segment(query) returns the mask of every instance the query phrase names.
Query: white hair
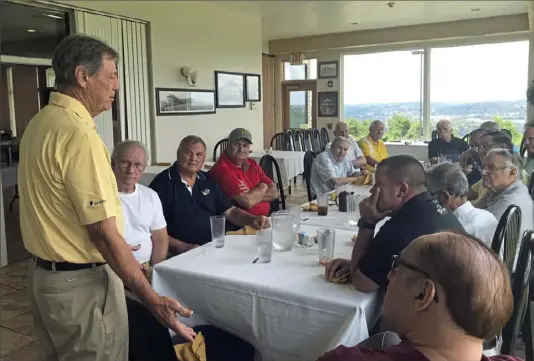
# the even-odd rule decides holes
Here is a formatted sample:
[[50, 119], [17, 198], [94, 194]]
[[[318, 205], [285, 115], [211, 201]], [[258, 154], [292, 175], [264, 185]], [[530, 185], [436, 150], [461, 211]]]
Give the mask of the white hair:
[[111, 156], [111, 160], [114, 161], [119, 158], [127, 151], [133, 147], [137, 147], [141, 148], [144, 152], [145, 156], [145, 164], [149, 163], [148, 162], [148, 152], [145, 146], [142, 142], [135, 140], [125, 140], [115, 146]]

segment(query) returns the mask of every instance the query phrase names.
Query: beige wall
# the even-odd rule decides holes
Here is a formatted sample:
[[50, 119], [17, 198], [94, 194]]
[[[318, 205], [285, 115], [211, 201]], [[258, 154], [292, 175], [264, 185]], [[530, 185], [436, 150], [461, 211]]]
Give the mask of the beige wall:
[[[153, 87], [184, 88], [188, 87], [179, 73], [181, 66], [186, 65], [193, 67], [198, 73], [197, 89], [214, 89], [214, 70], [220, 70], [261, 74], [262, 62], [261, 18], [238, 13], [222, 6], [199, 1], [89, 1], [64, 1], [65, 4], [150, 21], [150, 41]], [[201, 136], [207, 142], [209, 159], [217, 141], [227, 136], [233, 127], [243, 127], [250, 130], [256, 142], [255, 147], [263, 149], [263, 141], [262, 102], [252, 111], [249, 107], [233, 109], [217, 109], [217, 113], [213, 115], [181, 116], [155, 116], [155, 140], [156, 162], [173, 162], [179, 141], [186, 135], [193, 134]], [[150, 89], [153, 97], [154, 90]]]

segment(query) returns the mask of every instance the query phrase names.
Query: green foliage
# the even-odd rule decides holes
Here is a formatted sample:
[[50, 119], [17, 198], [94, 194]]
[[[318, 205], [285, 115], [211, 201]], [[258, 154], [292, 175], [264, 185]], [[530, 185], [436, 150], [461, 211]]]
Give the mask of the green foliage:
[[500, 129], [508, 129], [512, 134], [512, 138], [513, 144], [518, 145], [520, 145], [523, 135], [523, 134], [519, 132], [517, 128], [513, 123], [512, 121], [503, 119], [502, 117], [496, 116], [495, 115], [494, 120], [498, 125], [499, 125]]

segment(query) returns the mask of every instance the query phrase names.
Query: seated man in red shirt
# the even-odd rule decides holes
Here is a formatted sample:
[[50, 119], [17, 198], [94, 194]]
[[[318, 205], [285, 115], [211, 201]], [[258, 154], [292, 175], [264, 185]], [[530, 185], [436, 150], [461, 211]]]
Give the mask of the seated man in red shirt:
[[371, 345], [365, 340], [360, 346], [350, 347], [340, 346], [322, 356], [318, 361], [432, 361], [453, 360], [510, 361], [519, 359], [509, 356], [486, 357], [482, 353], [483, 340], [489, 340], [498, 335], [507, 322], [513, 311], [513, 299], [509, 274], [506, 267], [493, 252], [480, 241], [472, 236], [448, 232], [444, 232], [421, 236], [408, 245], [399, 256], [393, 257], [388, 286], [384, 303], [383, 320], [385, 329], [396, 332], [402, 340], [399, 344], [379, 349], [366, 347], [363, 344]]
[[209, 177], [218, 183], [226, 197], [232, 200], [235, 205], [245, 210], [249, 213], [258, 216], [268, 216], [270, 212], [270, 202], [278, 198], [278, 193], [276, 186], [253, 159], [248, 158], [252, 141], [251, 133], [247, 130], [242, 128], [237, 128], [232, 131], [228, 137], [228, 146], [226, 150], [220, 157], [212, 168], [209, 173]]

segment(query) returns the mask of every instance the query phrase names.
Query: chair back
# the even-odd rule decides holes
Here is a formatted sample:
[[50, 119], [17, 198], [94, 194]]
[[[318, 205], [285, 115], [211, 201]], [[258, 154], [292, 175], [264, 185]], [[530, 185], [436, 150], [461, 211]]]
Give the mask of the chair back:
[[304, 130], [304, 134], [303, 141], [304, 147], [303, 151], [309, 151], [313, 150], [313, 133], [311, 129], [306, 129]]
[[[276, 183], [279, 193], [281, 200], [282, 209], [286, 209], [285, 197], [284, 192], [282, 180], [279, 166], [276, 160], [273, 156], [267, 154], [263, 156], [260, 160], [259, 164], [262, 169], [267, 176]], [[276, 172], [276, 181], [274, 176], [274, 172]], [[277, 202], [278, 204], [278, 199], [270, 203]], [[273, 209], [273, 206], [270, 207]], [[287, 134], [281, 133], [285, 135]]]
[[[529, 297], [529, 286], [531, 279], [532, 256], [531, 247], [532, 237], [534, 232], [531, 230], [526, 230], [523, 235], [520, 246], [518, 260], [516, 269], [512, 277], [512, 290], [514, 301], [514, 308], [511, 318], [502, 330], [502, 341], [501, 354], [508, 355], [512, 355], [515, 350], [516, 343], [530, 302]], [[528, 318], [525, 322], [531, 322]]]
[[321, 144], [321, 151], [324, 151], [326, 147], [330, 140], [329, 139], [329, 135], [327, 130], [324, 126], [322, 129], [321, 127], [321, 134], [320, 132], [321, 138], [320, 136]]
[[511, 131], [507, 129], [503, 128], [502, 130], [501, 128], [501, 132], [505, 134], [505, 135], [511, 139], [513, 138]]
[[317, 154], [319, 154], [321, 151], [322, 153], [321, 137], [320, 133], [318, 129], [314, 128], [313, 130], [312, 128], [312, 150]]
[[529, 193], [532, 199], [534, 200], [534, 171], [530, 174], [530, 178], [528, 188]]
[[311, 186], [310, 182], [311, 176], [311, 171], [313, 163], [316, 157], [316, 153], [312, 151], [306, 151], [304, 158], [304, 170], [303, 177], [305, 181], [307, 190], [308, 201], [312, 201], [314, 197], [311, 191]]
[[504, 246], [503, 260], [511, 275], [513, 272], [513, 267], [518, 247], [518, 243], [520, 235], [521, 223], [521, 209], [516, 205], [510, 205], [501, 216], [492, 241], [492, 250], [499, 256]]
[[216, 162], [218, 157], [227, 149], [228, 145], [228, 140], [229, 139], [225, 138], [216, 143], [216, 144], [213, 151], [213, 162]]
[[289, 151], [293, 151], [292, 143], [291, 140], [290, 136], [286, 133], [280, 132], [281, 133], [276, 133], [272, 138], [270, 144], [270, 148], [271, 146], [274, 150]]
[[438, 139], [438, 134], [437, 130], [433, 130], [431, 134], [431, 140], [434, 140]]
[[295, 144], [295, 140], [293, 132], [294, 131], [290, 129], [286, 131], [286, 134], [289, 136], [291, 144], [293, 150], [296, 150]]
[[466, 142], [467, 143], [469, 143], [469, 141], [471, 133], [469, 133], [465, 135], [462, 137], [462, 140]]
[[296, 129], [291, 132], [293, 132], [294, 142], [294, 150], [297, 151], [306, 151], [304, 140], [304, 136], [302, 131], [298, 129]]
[[527, 157], [527, 149], [525, 139], [523, 136], [521, 143], [520, 142], [519, 153], [520, 155], [525, 158]]

